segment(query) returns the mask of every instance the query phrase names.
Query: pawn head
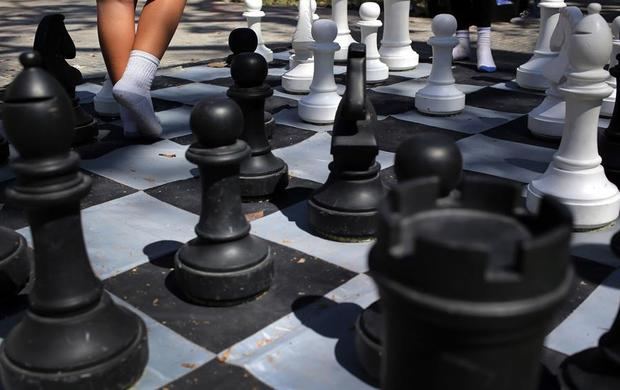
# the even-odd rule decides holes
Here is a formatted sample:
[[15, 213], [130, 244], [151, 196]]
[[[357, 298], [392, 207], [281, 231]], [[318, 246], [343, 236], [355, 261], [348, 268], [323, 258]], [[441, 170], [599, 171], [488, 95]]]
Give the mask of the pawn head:
[[613, 38], [614, 39], [620, 39], [620, 16], [618, 16], [612, 21], [611, 26], [611, 27]]
[[381, 10], [379, 4], [372, 2], [364, 2], [360, 7], [359, 12], [360, 18], [365, 21], [373, 21], [378, 19], [380, 15]]
[[334, 41], [337, 35], [338, 31], [336, 23], [329, 19], [320, 19], [313, 23], [311, 31], [314, 40], [319, 43], [329, 43]]
[[434, 35], [440, 37], [449, 37], [455, 34], [457, 27], [457, 22], [454, 16], [447, 14], [439, 14], [433, 18], [432, 23], [432, 30]]
[[237, 55], [233, 60], [231, 66], [231, 74], [236, 86], [245, 88], [262, 86], [268, 74], [268, 64], [262, 55], [251, 52], [245, 52]]
[[5, 104], [3, 115], [3, 120], [7, 137], [23, 158], [46, 158], [65, 154], [69, 152], [73, 138], [75, 120], [71, 102], [63, 87], [49, 74], [43, 69], [41, 56], [36, 52], [28, 52], [21, 55], [19, 59], [24, 68], [21, 72], [8, 87], [4, 96]]
[[233, 145], [241, 135], [243, 130], [243, 113], [240, 108], [233, 100], [223, 98], [214, 100], [207, 99], [200, 102], [193, 108], [190, 118], [190, 126], [193, 133], [200, 144], [208, 148], [214, 148], [224, 146]]
[[397, 148], [394, 167], [397, 178], [399, 182], [414, 179], [433, 176], [438, 176], [440, 183], [440, 188], [441, 196], [446, 196], [457, 186], [461, 179], [463, 164], [462, 156], [459, 149], [454, 141], [447, 137], [442, 135], [429, 133], [418, 133], [404, 142]]
[[249, 28], [237, 28], [232, 31], [229, 35], [228, 43], [229, 47], [233, 54], [237, 54], [245, 52], [254, 52], [258, 45], [258, 39], [255, 32]]
[[602, 7], [600, 3], [589, 3], [587, 7], [587, 11], [588, 15], [599, 14], [601, 13]]
[[260, 11], [262, 7], [262, 0], [245, 0], [245, 6], [248, 11]]

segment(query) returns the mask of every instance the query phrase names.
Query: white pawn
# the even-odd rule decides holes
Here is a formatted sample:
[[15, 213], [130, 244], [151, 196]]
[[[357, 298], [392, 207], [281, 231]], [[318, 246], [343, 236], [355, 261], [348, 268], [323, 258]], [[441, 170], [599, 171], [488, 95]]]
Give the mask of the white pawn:
[[320, 19], [319, 15], [316, 13], [317, 7], [317, 1], [315, 0], [311, 0], [312, 19], [313, 22]]
[[356, 42], [351, 35], [348, 23], [348, 0], [332, 0], [332, 20], [337, 24], [338, 32], [335, 42], [340, 45], [340, 50], [335, 53], [335, 61], [345, 61], [347, 58], [349, 45]]
[[262, 0], [245, 0], [246, 11], [242, 15], [247, 18], [248, 27], [252, 29], [256, 33], [258, 41], [257, 49], [254, 51], [263, 56], [268, 63], [273, 62], [273, 52], [264, 44], [262, 34], [261, 21], [265, 14], [261, 9], [262, 7]]
[[451, 14], [441, 14], [434, 17], [432, 21], [432, 29], [434, 36], [428, 39], [428, 44], [432, 46], [433, 54], [433, 59], [431, 72], [426, 86], [417, 92], [415, 96], [415, 106], [418, 111], [424, 114], [437, 115], [449, 115], [461, 112], [465, 107], [465, 94], [456, 88], [455, 84], [455, 80], [452, 73], [452, 50], [458, 43], [458, 39], [454, 36], [457, 26], [457, 21]]
[[528, 115], [528, 129], [536, 136], [543, 138], [560, 139], [562, 135], [565, 120], [566, 104], [563, 97], [558, 89], [560, 84], [566, 80], [565, 75], [569, 68], [568, 53], [571, 41], [570, 38], [576, 26], [582, 20], [583, 15], [578, 7], [571, 6], [561, 9], [558, 23], [550, 41], [550, 45], [552, 49], [559, 49], [559, 54], [554, 58], [545, 66], [544, 75], [547, 79], [550, 86], [546, 91], [546, 96], [542, 103], [531, 111]]
[[618, 216], [620, 209], [620, 193], [617, 187], [608, 180], [604, 172], [598, 152], [597, 142], [599, 113], [602, 100], [610, 94], [613, 89], [605, 83], [610, 74], [602, 68], [608, 62], [611, 51], [611, 33], [604, 19], [598, 14], [589, 14], [579, 22], [570, 38], [569, 57], [570, 68], [566, 75], [567, 81], [559, 88], [566, 101], [566, 119], [562, 141], [544, 175], [528, 184], [526, 205], [529, 210], [537, 210], [542, 195], [552, 195], [571, 209], [573, 216], [575, 229], [582, 230], [597, 228], [613, 222]]
[[409, 31], [410, 0], [384, 0], [384, 25], [383, 38], [381, 42], [380, 52], [381, 60], [388, 66], [390, 70], [406, 70], [415, 68], [419, 62], [419, 55], [412, 49]]
[[116, 101], [112, 93], [113, 86], [107, 73], [101, 89], [99, 91], [95, 96], [93, 102], [95, 111], [101, 116], [107, 116], [114, 117], [119, 115], [120, 109], [119, 105]]
[[361, 5], [359, 10], [360, 20], [357, 24], [360, 28], [361, 32], [361, 40], [366, 46], [366, 81], [369, 83], [376, 83], [386, 80], [389, 76], [389, 70], [388, 66], [381, 62], [377, 44], [378, 29], [382, 26], [382, 22], [378, 20], [380, 13], [380, 7], [377, 3], [371, 2], [366, 2]]
[[312, 46], [314, 42], [311, 31], [312, 27], [312, 13], [310, 0], [299, 0], [299, 14], [296, 29], [293, 38], [292, 46], [295, 53], [289, 60], [289, 68], [291, 69], [282, 76], [282, 86], [286, 91], [294, 93], [307, 93], [313, 78], [314, 69], [312, 51]]
[[[613, 37], [613, 41], [612, 43], [613, 47], [611, 56], [610, 60], [610, 64], [609, 68], [613, 67], [618, 63], [617, 59], [617, 55], [620, 54], [620, 15], [613, 20], [611, 27]], [[612, 117], [616, 99], [617, 91], [617, 85], [616, 78], [610, 76], [607, 82], [613, 89], [612, 94], [608, 98], [604, 99], [601, 109], [601, 116]]]
[[326, 124], [333, 123], [341, 98], [338, 94], [333, 72], [334, 66], [334, 53], [338, 51], [340, 47], [338, 43], [334, 42], [337, 36], [337, 25], [332, 21], [328, 19], [323, 19], [315, 22], [312, 27], [312, 34], [316, 44], [313, 45], [314, 59], [314, 77], [311, 85], [309, 94], [300, 99], [298, 106], [298, 113], [300, 118], [307, 122], [321, 124]]
[[541, 14], [540, 21], [539, 35], [535, 47], [533, 56], [525, 63], [517, 69], [516, 80], [517, 84], [523, 88], [538, 90], [544, 90], [550, 86], [543, 74], [545, 66], [551, 60], [559, 54], [551, 49], [550, 44], [551, 37], [559, 19], [559, 12], [561, 8], [566, 7], [566, 3], [562, 0], [544, 0], [539, 5]]

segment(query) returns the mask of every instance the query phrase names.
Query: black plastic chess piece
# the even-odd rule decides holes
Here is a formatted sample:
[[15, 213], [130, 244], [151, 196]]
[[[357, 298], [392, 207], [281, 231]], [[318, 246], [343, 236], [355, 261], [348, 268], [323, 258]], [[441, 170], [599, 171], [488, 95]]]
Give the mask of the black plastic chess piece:
[[202, 185], [202, 203], [200, 220], [195, 229], [198, 236], [179, 249], [175, 258], [175, 274], [178, 285], [190, 300], [207, 305], [232, 305], [253, 297], [269, 288], [273, 277], [273, 262], [267, 242], [249, 234], [250, 226], [242, 213], [239, 174], [240, 164], [250, 156], [251, 150], [245, 142], [237, 139], [241, 134], [243, 127], [243, 112], [233, 100], [227, 100], [203, 101], [196, 105], [191, 114], [190, 125], [198, 142], [191, 145], [186, 154], [187, 159], [199, 166]]
[[[462, 156], [455, 142], [446, 136], [432, 133], [416, 133], [400, 145], [396, 151], [394, 168], [398, 182], [403, 183], [410, 180], [426, 177], [435, 177], [439, 179], [440, 192], [439, 196], [444, 200], [453, 192], [461, 180], [463, 163]], [[382, 347], [383, 318], [380, 301], [376, 301], [361, 313], [356, 324], [356, 338], [355, 342], [358, 359], [367, 373], [374, 378], [379, 378]]]
[[228, 96], [235, 100], [242, 110], [244, 119], [242, 139], [247, 142], [252, 151], [251, 156], [242, 161], [240, 170], [241, 188], [242, 197], [267, 197], [285, 188], [288, 182], [288, 167], [284, 161], [272, 154], [270, 145], [265, 133], [264, 122], [264, 109], [265, 99], [273, 94], [273, 90], [265, 81], [268, 70], [267, 62], [260, 54], [252, 52], [246, 52], [236, 55], [231, 64], [231, 74], [235, 84], [227, 90]]
[[[240, 53], [249, 52], [255, 52], [258, 45], [258, 38], [255, 32], [250, 28], [236, 28], [229, 35], [228, 41], [229, 47], [232, 52], [226, 59], [226, 63], [230, 66], [234, 57]], [[268, 139], [271, 139], [276, 123], [271, 113], [264, 111], [265, 132]]]
[[58, 80], [72, 100], [72, 105], [75, 122], [73, 144], [82, 144], [95, 138], [98, 134], [98, 127], [93, 117], [82, 108], [76, 94], [76, 86], [84, 82], [80, 71], [68, 64], [66, 60], [76, 58], [76, 47], [64, 24], [65, 15], [59, 14], [45, 15], [37, 27], [34, 41], [33, 50], [39, 52], [42, 58], [43, 66], [52, 76]]
[[[599, 133], [598, 146], [606, 176], [613, 183], [617, 186], [620, 186], [620, 97], [616, 99], [613, 113], [608, 127]], [[613, 67], [609, 69], [610, 74], [620, 83], [620, 62]], [[618, 54], [616, 59], [620, 60], [620, 54]]]
[[26, 284], [29, 278], [32, 253], [23, 237], [14, 231], [0, 226], [0, 301], [5, 301], [9, 300], [18, 293]]
[[446, 203], [440, 198], [441, 184], [437, 176], [403, 182], [396, 186], [380, 206], [377, 240], [369, 255], [370, 274], [378, 285], [384, 318], [383, 342], [385, 347], [381, 370], [381, 388], [391, 389], [530, 390], [537, 389], [543, 341], [555, 313], [571, 289], [573, 277], [569, 245], [572, 228], [572, 219], [569, 210], [555, 199], [543, 197], [537, 215], [524, 212], [520, 187], [491, 178], [465, 178], [459, 188], [459, 192]]
[[9, 146], [7, 140], [2, 137], [2, 135], [0, 135], [0, 164], [6, 163], [8, 160], [10, 152], [9, 151]]
[[326, 183], [315, 192], [309, 201], [309, 222], [312, 229], [318, 234], [333, 240], [346, 241], [362, 240], [372, 238], [376, 231], [376, 218], [378, 201], [384, 196], [385, 190], [379, 175], [381, 167], [375, 158], [378, 154], [378, 148], [374, 133], [374, 127], [376, 123], [376, 113], [366, 93], [365, 86], [365, 65], [366, 61], [365, 45], [353, 43], [348, 50], [346, 90], [337, 110], [333, 129], [331, 147], [332, 161], [329, 165], [330, 173]]
[[[620, 308], [610, 329], [600, 337], [597, 347], [584, 350], [568, 357], [562, 364], [561, 369], [562, 382], [567, 390], [613, 390], [620, 389]], [[620, 256], [618, 250], [619, 246], [620, 234], [616, 233], [612, 239], [612, 248], [617, 256]], [[616, 110], [619, 104], [616, 104]]]
[[33, 238], [35, 271], [32, 289], [29, 295], [29, 307], [22, 321], [15, 326], [0, 346], [0, 366], [2, 383], [6, 389], [126, 389], [139, 379], [146, 365], [148, 354], [146, 327], [142, 320], [134, 313], [114, 303], [91, 268], [83, 239], [79, 202], [90, 191], [91, 179], [79, 171], [79, 157], [71, 148], [74, 122], [70, 100], [60, 84], [42, 69], [42, 58], [36, 53], [26, 53], [19, 56], [24, 69], [7, 89], [5, 96], [4, 124], [7, 136], [20, 155], [10, 163], [17, 177], [15, 185], [7, 189], [7, 197], [26, 210]]

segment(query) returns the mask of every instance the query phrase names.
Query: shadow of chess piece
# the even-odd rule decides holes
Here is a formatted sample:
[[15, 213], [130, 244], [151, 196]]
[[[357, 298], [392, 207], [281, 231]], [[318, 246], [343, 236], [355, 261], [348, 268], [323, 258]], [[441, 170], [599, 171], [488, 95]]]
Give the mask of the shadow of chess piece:
[[[427, 177], [438, 177], [440, 185], [440, 198], [447, 202], [451, 194], [455, 195], [455, 190], [461, 179], [463, 164], [462, 156], [458, 147], [449, 137], [437, 134], [420, 132], [415, 134], [400, 145], [396, 151], [394, 167], [398, 183], [404, 183], [411, 180]], [[381, 357], [383, 353], [382, 341], [383, 323], [383, 315], [380, 301], [376, 301], [363, 311], [356, 323], [356, 338], [355, 342], [358, 359], [368, 374], [374, 378], [379, 378]], [[393, 195], [390, 191], [389, 196]]]
[[32, 253], [23, 237], [14, 231], [0, 226], [0, 301], [7, 301], [12, 299], [26, 284], [29, 278], [30, 273]]
[[10, 154], [8, 141], [0, 135], [0, 165], [1, 165], [7, 162]]
[[326, 182], [313, 194], [308, 203], [309, 209], [309, 225], [319, 235], [336, 241], [358, 241], [372, 238], [376, 231], [376, 222], [377, 206], [386, 191], [379, 175], [381, 167], [376, 160], [378, 148], [373, 128], [377, 125], [375, 110], [366, 93], [365, 79], [366, 75], [365, 58], [365, 44], [353, 43], [349, 47], [347, 68], [346, 91], [340, 102], [335, 118], [331, 146], [332, 161], [329, 165], [330, 174]]
[[[230, 67], [235, 56], [241, 53], [248, 52], [256, 52], [258, 45], [258, 38], [255, 32], [250, 28], [236, 28], [229, 34], [228, 43], [232, 53], [226, 57], [226, 64]], [[264, 110], [265, 133], [268, 139], [271, 139], [276, 125], [275, 120], [270, 112]]]
[[[620, 99], [616, 99], [612, 117], [607, 128], [599, 133], [599, 152], [601, 156], [603, 168], [608, 179], [617, 186], [620, 186]], [[620, 82], [620, 62], [608, 70], [610, 74]], [[616, 58], [620, 61], [620, 53]]]
[[74, 124], [70, 100], [60, 84], [42, 69], [42, 59], [38, 53], [26, 53], [19, 56], [24, 69], [6, 90], [4, 120], [6, 135], [19, 154], [11, 163], [17, 179], [14, 185], [7, 189], [7, 198], [26, 210], [33, 239], [35, 271], [32, 289], [28, 297], [29, 307], [20, 323], [13, 328], [0, 346], [0, 369], [2, 384], [6, 389], [129, 389], [141, 376], [148, 359], [146, 325], [135, 313], [115, 303], [93, 271], [85, 248], [79, 203], [90, 191], [92, 179], [79, 171], [79, 155], [71, 149]]
[[82, 108], [76, 94], [75, 87], [84, 81], [80, 71], [68, 64], [66, 60], [76, 58], [76, 47], [64, 24], [64, 15], [60, 14], [45, 15], [37, 27], [34, 42], [33, 49], [40, 53], [43, 62], [43, 66], [52, 76], [58, 80], [72, 100], [72, 105], [75, 122], [73, 144], [75, 145], [87, 142], [95, 138], [98, 134], [98, 127], [93, 117]]

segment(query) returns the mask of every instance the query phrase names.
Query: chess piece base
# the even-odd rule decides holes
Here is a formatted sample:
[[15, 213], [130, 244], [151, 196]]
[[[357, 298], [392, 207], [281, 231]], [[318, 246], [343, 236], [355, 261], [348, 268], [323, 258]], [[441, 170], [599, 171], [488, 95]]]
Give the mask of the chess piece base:
[[[32, 389], [67, 390], [91, 388], [104, 389], [130, 388], [140, 377], [148, 361], [148, 349], [146, 327], [142, 320], [130, 311], [113, 303], [109, 296], [105, 293], [95, 308], [72, 316], [73, 320], [68, 322], [66, 317], [48, 317], [44, 319], [28, 311], [23, 321], [14, 328], [0, 348], [0, 367], [3, 385], [7, 388], [28, 390]], [[84, 362], [95, 353], [99, 355], [100, 345], [107, 345], [107, 340], [117, 338], [115, 351], [105, 351], [106, 358], [100, 361]], [[10, 356], [10, 344], [20, 344], [19, 358], [15, 359]], [[76, 349], [75, 340], [84, 340], [85, 333], [90, 337], [91, 343], [85, 343], [84, 348]], [[43, 360], [47, 363], [45, 368], [35, 369], [40, 366], [36, 360]], [[114, 323], [123, 325], [124, 329], [113, 329], [109, 326]], [[24, 342], [12, 341], [16, 337]], [[131, 334], [131, 338], [123, 337]], [[23, 361], [24, 365], [17, 363]]]
[[16, 295], [26, 284], [29, 278], [32, 254], [24, 238], [20, 235], [12, 230], [0, 226], [0, 300]]
[[312, 60], [308, 62], [300, 63], [282, 76], [281, 83], [282, 86], [285, 91], [293, 93], [308, 93], [312, 82], [314, 71], [314, 64]]
[[211, 306], [230, 306], [248, 300], [270, 288], [274, 273], [273, 263], [268, 245], [262, 239], [249, 235], [242, 239], [218, 243], [202, 243], [196, 239], [189, 242], [178, 251], [175, 257], [175, 274], [178, 285], [188, 299], [194, 302]]
[[516, 77], [516, 82], [521, 88], [539, 91], [544, 91], [549, 88], [549, 84], [543, 73], [544, 69], [548, 62], [557, 56], [557, 53], [551, 53], [547, 54], [539, 53], [535, 53], [533, 57], [527, 62], [517, 68]]
[[408, 70], [417, 67], [419, 60], [419, 56], [409, 45], [405, 46], [386, 46], [384, 42], [380, 49], [380, 58], [381, 62], [385, 63], [391, 71]]
[[553, 98], [547, 98], [543, 103], [531, 111], [528, 117], [528, 128], [534, 136], [547, 139], [561, 139], [564, 127], [564, 121], [566, 105], [564, 101]]
[[240, 174], [241, 196], [245, 198], [260, 198], [267, 197], [285, 188], [288, 184], [288, 166], [282, 162], [281, 168], [273, 172], [262, 174], [252, 174], [258, 170], [250, 169], [243, 169], [245, 164], [245, 168], [252, 168], [251, 163], [254, 167], [262, 164], [259, 160], [271, 159], [271, 158], [283, 161], [270, 154], [249, 158], [255, 161], [247, 164], [242, 163], [242, 169]]
[[455, 87], [453, 85], [443, 86], [437, 86], [429, 85], [416, 93], [415, 100], [415, 107], [421, 114], [440, 116], [444, 116], [456, 114], [464, 110], [465, 106], [465, 95]]
[[383, 320], [380, 308], [380, 300], [372, 304], [361, 313], [356, 322], [355, 327], [355, 346], [358, 359], [367, 374], [374, 379], [378, 379], [380, 375], [382, 349], [381, 342], [381, 333], [382, 327], [381, 322]]
[[90, 141], [98, 135], [98, 128], [96, 122], [92, 116], [82, 109], [77, 100], [74, 100], [73, 105], [73, 109], [75, 121], [73, 145], [79, 145]]
[[372, 239], [376, 232], [376, 225], [375, 221], [377, 213], [376, 211], [360, 212], [351, 212], [335, 210], [323, 207], [312, 200], [308, 200], [309, 212], [309, 222], [312, 228], [318, 235], [334, 241], [345, 242], [353, 242], [364, 241]]
[[614, 390], [620, 388], [620, 376], [618, 372], [618, 365], [613, 364], [610, 360], [605, 357], [600, 349], [596, 348], [591, 348], [578, 353], [567, 358], [562, 365], [562, 380], [564, 385], [567, 390], [588, 390], [592, 389], [601, 390]]
[[385, 64], [378, 60], [374, 61], [368, 61], [366, 71], [366, 83], [379, 83], [384, 81], [389, 78], [389, 68]]
[[617, 219], [620, 209], [620, 192], [606, 177], [602, 166], [578, 171], [568, 171], [557, 168], [552, 162], [548, 169], [542, 177], [531, 182], [527, 188], [527, 194], [526, 205], [529, 210], [537, 210], [543, 194], [554, 196], [571, 210], [574, 218], [574, 230], [590, 230], [605, 226]]
[[298, 104], [298, 114], [301, 119], [306, 122], [318, 124], [329, 124], [334, 122], [337, 109], [342, 98], [335, 92], [328, 92], [326, 93], [314, 93], [303, 97]]

